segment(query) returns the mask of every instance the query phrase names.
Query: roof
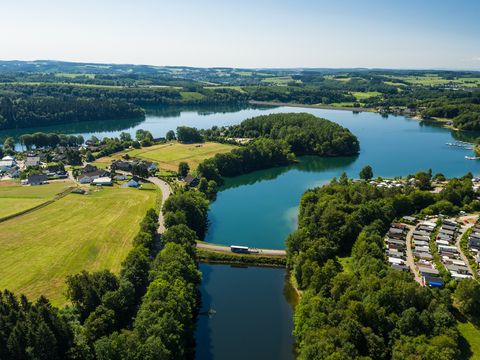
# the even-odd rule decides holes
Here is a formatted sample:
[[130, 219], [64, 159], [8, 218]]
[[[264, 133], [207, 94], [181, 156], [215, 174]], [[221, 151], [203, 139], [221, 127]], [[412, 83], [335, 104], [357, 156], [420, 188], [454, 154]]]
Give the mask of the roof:
[[190, 185], [191, 184], [192, 184], [198, 181], [198, 178], [194, 177], [191, 175], [187, 175], [184, 179], [185, 182]]
[[91, 178], [94, 177], [101, 177], [108, 173], [106, 170], [101, 169], [97, 169], [97, 170], [91, 172], [85, 173], [79, 176], [78, 179], [81, 179], [87, 177]]
[[112, 183], [112, 182], [111, 178], [107, 177], [100, 177], [93, 180], [94, 185], [95, 184], [99, 184], [108, 183], [108, 184]]
[[39, 156], [35, 156], [33, 157], [27, 157], [25, 161], [25, 166], [35, 166], [39, 164], [40, 162], [40, 158]]
[[37, 175], [32, 175], [27, 178], [29, 184], [30, 183], [39, 183], [44, 182], [48, 180], [48, 176], [45, 174], [35, 174]]
[[3, 161], [13, 161], [14, 159], [14, 158], [10, 156], [6, 156], [1, 159]]
[[135, 179], [132, 179], [128, 181], [127, 184], [128, 187], [139, 187], [140, 185], [140, 183], [139, 182], [134, 180]]
[[427, 285], [435, 287], [441, 287], [445, 284], [444, 283], [443, 279], [437, 277], [424, 275], [424, 280]]

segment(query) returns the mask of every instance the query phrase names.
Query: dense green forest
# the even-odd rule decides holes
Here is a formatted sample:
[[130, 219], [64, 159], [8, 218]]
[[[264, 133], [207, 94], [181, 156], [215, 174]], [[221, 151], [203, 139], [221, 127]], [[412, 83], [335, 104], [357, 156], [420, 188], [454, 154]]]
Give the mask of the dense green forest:
[[230, 177], [266, 168], [287, 165], [295, 161], [295, 157], [303, 155], [334, 156], [349, 156], [357, 154], [359, 150], [358, 139], [347, 129], [326, 119], [322, 119], [306, 113], [284, 113], [255, 117], [244, 121], [238, 125], [220, 128], [216, 127], [201, 132], [205, 139], [217, 141], [234, 141], [233, 138], [248, 138], [253, 140], [236, 149], [224, 154], [216, 154], [213, 158], [207, 159], [200, 163], [197, 170], [199, 174], [209, 180], [215, 180], [218, 184], [222, 182], [222, 177]]
[[[300, 289], [305, 290], [295, 313], [295, 333], [299, 346], [301, 359], [457, 359], [459, 354], [459, 336], [452, 313], [451, 291], [455, 288], [457, 282], [451, 280], [445, 290], [434, 290], [420, 287], [410, 275], [392, 269], [387, 265], [384, 250], [383, 237], [391, 221], [403, 215], [414, 213], [430, 213], [433, 209], [443, 211], [442, 206], [449, 208], [479, 209], [480, 203], [474, 199], [470, 176], [455, 180], [439, 194], [416, 189], [379, 189], [363, 181], [351, 181], [344, 175], [339, 179], [334, 179], [330, 184], [307, 191], [301, 199], [298, 229], [287, 240], [287, 262]], [[344, 270], [337, 256], [351, 256], [351, 266]]]

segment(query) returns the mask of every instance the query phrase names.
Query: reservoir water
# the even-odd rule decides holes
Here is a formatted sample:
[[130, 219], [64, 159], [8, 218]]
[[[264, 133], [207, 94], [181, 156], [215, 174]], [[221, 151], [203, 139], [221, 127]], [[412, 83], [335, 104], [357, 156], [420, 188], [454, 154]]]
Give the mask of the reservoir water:
[[[292, 338], [293, 322], [293, 314], [292, 307], [288, 302], [291, 295], [285, 281], [285, 269], [260, 268], [252, 267], [247, 268], [233, 267], [226, 265], [215, 265], [201, 264], [200, 269], [203, 275], [201, 290], [202, 298], [202, 308], [197, 325], [196, 338], [196, 359], [201, 360], [217, 359], [222, 360], [266, 360], [270, 359], [281, 360], [293, 359], [293, 342]], [[207, 315], [208, 310], [214, 310], [214, 314]]]

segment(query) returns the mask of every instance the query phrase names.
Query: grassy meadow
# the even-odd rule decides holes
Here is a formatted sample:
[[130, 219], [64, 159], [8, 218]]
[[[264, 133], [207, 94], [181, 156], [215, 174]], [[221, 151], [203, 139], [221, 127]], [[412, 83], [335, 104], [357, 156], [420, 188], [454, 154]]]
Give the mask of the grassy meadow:
[[71, 181], [67, 180], [66, 181], [54, 182], [45, 185], [37, 186], [23, 186], [16, 182], [0, 182], [0, 219], [32, 208], [52, 199], [58, 194], [75, 185]]
[[157, 162], [160, 168], [168, 170], [176, 171], [180, 162], [187, 162], [192, 170], [196, 168], [200, 162], [207, 158], [213, 157], [216, 153], [226, 153], [236, 147], [233, 145], [216, 143], [212, 142], [208, 142], [200, 144], [182, 144], [175, 142], [171, 142], [165, 144], [155, 145], [151, 147], [136, 149], [128, 152], [130, 157], [136, 157], [155, 162]]
[[65, 277], [83, 270], [92, 271], [107, 269], [118, 272], [125, 257], [132, 246], [132, 241], [138, 230], [139, 224], [147, 209], [153, 207], [156, 203], [159, 192], [155, 190], [122, 189], [116, 187], [112, 188], [93, 189], [89, 195], [70, 194], [39, 210], [0, 223], [0, 289], [8, 289], [18, 293], [23, 293], [32, 299], [44, 294], [56, 305], [65, 305]]

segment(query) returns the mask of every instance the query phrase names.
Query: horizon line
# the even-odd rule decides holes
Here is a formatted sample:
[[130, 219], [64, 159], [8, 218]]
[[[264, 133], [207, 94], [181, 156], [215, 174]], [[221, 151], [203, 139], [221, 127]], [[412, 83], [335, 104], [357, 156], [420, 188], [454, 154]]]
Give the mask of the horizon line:
[[447, 67], [443, 68], [439, 67], [426, 68], [406, 67], [371, 67], [367, 66], [337, 67], [320, 66], [316, 67], [312, 66], [270, 67], [253, 67], [231, 66], [204, 66], [182, 65], [160, 65], [144, 63], [124, 63], [108, 62], [68, 60], [48, 59], [20, 60], [21, 59], [0, 59], [0, 63], [3, 62], [54, 62], [74, 64], [105, 65], [130, 66], [145, 66], [165, 68], [174, 68], [178, 67], [183, 68], [210, 69], [230, 69], [253, 70], [345, 70], [388, 70], [421, 71], [452, 71], [456, 72], [465, 71], [480, 72], [480, 68], [451, 68]]

